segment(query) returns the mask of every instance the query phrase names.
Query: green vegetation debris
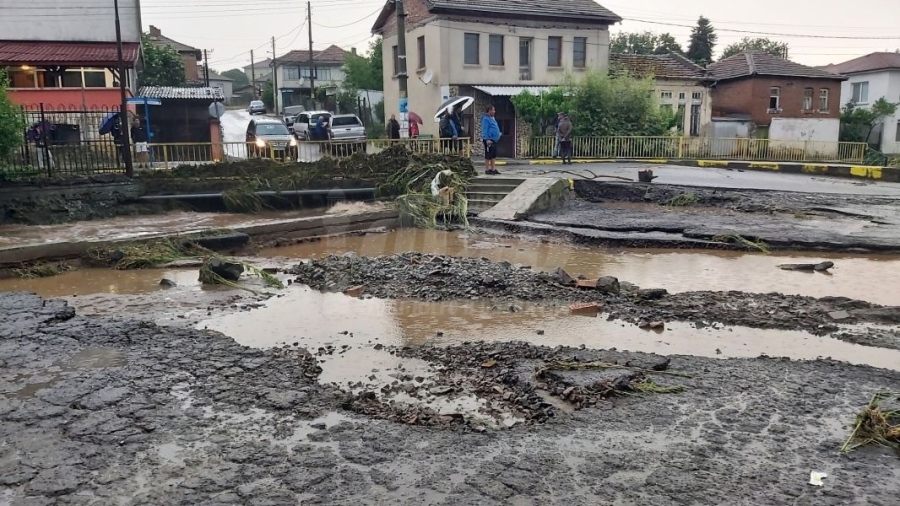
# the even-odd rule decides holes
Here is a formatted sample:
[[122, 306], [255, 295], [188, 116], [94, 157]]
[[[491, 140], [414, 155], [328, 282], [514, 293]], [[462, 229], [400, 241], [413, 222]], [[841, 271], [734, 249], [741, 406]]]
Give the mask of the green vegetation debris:
[[643, 380], [639, 381], [631, 382], [631, 386], [636, 392], [647, 393], [662, 394], [681, 393], [685, 391], [686, 387], [682, 385], [670, 386], [662, 386], [650, 380]]
[[39, 263], [12, 269], [12, 273], [16, 276], [22, 279], [35, 279], [55, 276], [72, 270], [72, 266], [64, 263]]
[[225, 261], [231, 262], [240, 263], [249, 274], [259, 277], [264, 283], [267, 288], [272, 288], [283, 289], [284, 285], [277, 277], [254, 266], [247, 263], [221, 257], [209, 258], [200, 269], [199, 274], [199, 281], [204, 284], [221, 285], [227, 286], [236, 289], [244, 290], [258, 295], [259, 292], [249, 287], [241, 285], [237, 282], [226, 279], [212, 271], [209, 267], [209, 261], [218, 258]]
[[226, 190], [222, 192], [222, 197], [226, 210], [237, 213], [257, 214], [267, 207], [264, 201], [256, 194], [260, 186], [260, 181], [249, 181], [234, 188]]
[[667, 207], [688, 207], [697, 204], [698, 200], [696, 194], [690, 193], [682, 193], [666, 201], [664, 204]]
[[771, 252], [767, 244], [761, 240], [753, 241], [737, 234], [723, 234], [712, 237], [712, 241], [722, 243], [735, 244], [742, 246], [749, 250], [754, 250], [766, 254], [770, 254]]
[[161, 238], [145, 241], [116, 244], [107, 249], [90, 249], [87, 254], [90, 260], [105, 263], [118, 270], [129, 270], [154, 268], [181, 259], [206, 257], [215, 254], [211, 251], [197, 245], [182, 237]]
[[868, 404], [856, 417], [854, 429], [841, 448], [841, 453], [845, 454], [860, 447], [872, 444], [876, 444], [900, 451], [900, 392], [881, 391], [873, 395]]

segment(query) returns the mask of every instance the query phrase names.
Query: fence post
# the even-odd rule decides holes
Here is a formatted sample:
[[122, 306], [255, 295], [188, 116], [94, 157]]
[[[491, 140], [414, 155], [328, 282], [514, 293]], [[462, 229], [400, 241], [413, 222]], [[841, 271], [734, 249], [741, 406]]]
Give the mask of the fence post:
[[52, 160], [50, 157], [50, 153], [47, 138], [45, 113], [43, 101], [39, 104], [40, 110], [40, 127], [43, 156], [43, 161], [46, 165], [48, 178], [52, 178], [53, 174]]
[[684, 136], [679, 136], [678, 139], [678, 159], [683, 159], [684, 138]]
[[168, 149], [168, 145], [165, 144], [162, 146], [163, 150], [163, 158], [165, 170], [169, 170], [169, 162]]

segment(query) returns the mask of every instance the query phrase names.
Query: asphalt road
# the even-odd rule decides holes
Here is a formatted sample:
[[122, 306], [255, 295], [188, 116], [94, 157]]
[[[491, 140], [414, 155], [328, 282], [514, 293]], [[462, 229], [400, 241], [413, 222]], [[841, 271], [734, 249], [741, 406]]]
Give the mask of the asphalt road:
[[[797, 174], [773, 173], [729, 169], [705, 168], [652, 164], [627, 163], [597, 163], [593, 164], [577, 164], [565, 167], [557, 165], [542, 166], [538, 165], [507, 166], [501, 169], [504, 175], [556, 177], [575, 177], [593, 178], [592, 174], [626, 177], [636, 181], [638, 169], [651, 168], [658, 178], [653, 183], [691, 186], [788, 191], [798, 192], [888, 196], [900, 198], [900, 183], [877, 182]], [[476, 162], [476, 166], [480, 169], [480, 163]]]

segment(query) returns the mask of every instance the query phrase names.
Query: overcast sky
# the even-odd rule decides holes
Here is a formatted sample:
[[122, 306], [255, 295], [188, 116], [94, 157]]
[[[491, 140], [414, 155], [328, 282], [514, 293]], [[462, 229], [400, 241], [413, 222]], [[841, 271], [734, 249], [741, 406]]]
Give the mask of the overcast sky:
[[[791, 60], [810, 65], [821, 65], [840, 62], [875, 51], [900, 49], [900, 0], [864, 0], [857, 2], [834, 0], [757, 0], [753, 2], [694, 0], [600, 0], [601, 4], [625, 18], [624, 22], [613, 27], [611, 32], [638, 31], [671, 32], [686, 48], [691, 26], [701, 14], [710, 18], [719, 36], [718, 53], [727, 45], [744, 37], [767, 37], [789, 43]], [[142, 0], [142, 13], [145, 31], [151, 23], [161, 29], [166, 36], [193, 46], [212, 50], [210, 57], [211, 67], [221, 71], [250, 64], [249, 49], [254, 49], [257, 61], [269, 56], [272, 35], [277, 37], [276, 51], [280, 54], [292, 49], [308, 49], [305, 2], [286, 0], [191, 0]], [[334, 44], [347, 49], [355, 47], [365, 50], [371, 38], [369, 31], [384, 2], [380, 0], [312, 0], [313, 46], [318, 50]]]

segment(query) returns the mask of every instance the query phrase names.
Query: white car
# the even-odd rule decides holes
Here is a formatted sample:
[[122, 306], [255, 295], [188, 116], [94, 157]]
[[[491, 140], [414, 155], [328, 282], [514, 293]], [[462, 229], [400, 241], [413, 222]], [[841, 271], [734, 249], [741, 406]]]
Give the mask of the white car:
[[366, 138], [366, 132], [364, 124], [359, 117], [353, 114], [340, 114], [331, 117], [331, 126], [332, 138], [336, 141], [352, 141], [365, 142]]
[[330, 121], [332, 113], [325, 111], [306, 111], [298, 114], [295, 118], [291, 128], [294, 135], [301, 140], [314, 140], [313, 130], [320, 116], [326, 116], [326, 120]]

